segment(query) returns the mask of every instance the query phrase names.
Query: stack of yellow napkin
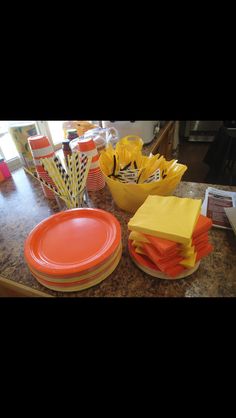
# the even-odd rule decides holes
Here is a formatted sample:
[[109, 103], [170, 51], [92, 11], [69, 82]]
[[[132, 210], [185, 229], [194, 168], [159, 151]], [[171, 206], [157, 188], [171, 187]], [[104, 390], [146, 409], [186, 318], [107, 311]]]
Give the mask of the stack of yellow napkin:
[[212, 225], [211, 220], [204, 216], [200, 215], [201, 203], [200, 199], [179, 198], [172, 196], [168, 197], [156, 196], [149, 196], [144, 203], [130, 220], [127, 226], [131, 231], [129, 239], [135, 252], [147, 257], [159, 270], [173, 277], [177, 276], [185, 269], [189, 269], [193, 268], [199, 259], [213, 250], [208, 240], [208, 232]]

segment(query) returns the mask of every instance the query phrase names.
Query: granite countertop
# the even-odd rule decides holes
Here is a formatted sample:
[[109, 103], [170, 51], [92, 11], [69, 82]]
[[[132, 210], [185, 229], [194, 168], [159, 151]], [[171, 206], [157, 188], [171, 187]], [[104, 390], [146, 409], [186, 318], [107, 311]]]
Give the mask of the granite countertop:
[[[66, 297], [122, 297], [206, 297], [210, 296], [217, 297], [236, 297], [236, 239], [232, 231], [213, 228], [210, 232], [210, 240], [214, 247], [214, 252], [202, 260], [197, 271], [187, 278], [174, 281], [161, 280], [150, 276], [138, 269], [129, 256], [127, 244], [128, 235], [127, 224], [131, 215], [119, 209], [115, 204], [107, 187], [98, 192], [89, 192], [89, 199], [90, 207], [97, 207], [113, 213], [120, 222], [122, 229], [122, 238], [123, 252], [121, 260], [114, 272], [100, 284], [83, 291], [67, 293], [52, 291], [42, 286], [31, 274], [24, 260], [23, 248], [25, 240], [29, 233], [39, 222], [60, 210], [56, 203], [48, 200], [44, 197], [40, 184], [22, 169], [18, 169], [12, 173], [12, 178], [0, 183], [0, 290], [1, 288], [1, 277], [53, 296]], [[190, 197], [203, 198], [208, 184], [181, 182], [174, 193], [178, 197]], [[217, 186], [222, 189], [236, 191], [236, 187]], [[150, 150], [150, 146], [146, 148], [146, 152]]]

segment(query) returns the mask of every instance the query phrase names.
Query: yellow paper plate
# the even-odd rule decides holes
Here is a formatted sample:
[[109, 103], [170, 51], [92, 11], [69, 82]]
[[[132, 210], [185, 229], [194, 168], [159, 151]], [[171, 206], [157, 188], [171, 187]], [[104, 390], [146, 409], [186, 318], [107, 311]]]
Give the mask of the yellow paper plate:
[[122, 251], [121, 250], [114, 262], [107, 270], [97, 277], [93, 279], [86, 281], [86, 283], [79, 283], [73, 286], [65, 287], [54, 285], [50, 285], [40, 278], [34, 273], [32, 273], [39, 283], [51, 290], [53, 290], [61, 292], [71, 292], [84, 290], [98, 284], [107, 278], [115, 269], [119, 263], [119, 262], [121, 258]]

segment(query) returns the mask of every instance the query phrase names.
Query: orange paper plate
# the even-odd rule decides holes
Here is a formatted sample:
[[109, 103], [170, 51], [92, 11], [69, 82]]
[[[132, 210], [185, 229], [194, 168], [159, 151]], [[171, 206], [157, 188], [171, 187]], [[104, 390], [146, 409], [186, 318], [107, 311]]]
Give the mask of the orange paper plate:
[[31, 232], [26, 240], [24, 252], [27, 263], [32, 267], [38, 271], [49, 275], [62, 276], [84, 271], [97, 265], [105, 260], [114, 253], [121, 239], [121, 229], [118, 220], [111, 214], [103, 210], [90, 208], [78, 208], [67, 210], [51, 216], [37, 225]]
[[59, 279], [63, 281], [64, 280], [66, 281], [74, 278], [79, 276], [81, 277], [85, 275], [88, 276], [93, 274], [94, 272], [104, 268], [109, 262], [113, 260], [118, 253], [119, 249], [122, 248], [122, 244], [121, 240], [117, 247], [115, 250], [112, 255], [106, 258], [103, 262], [99, 263], [96, 264], [96, 266], [82, 271], [80, 272], [76, 272], [72, 274], [68, 274], [58, 275], [59, 276], [44, 273], [38, 269], [34, 269], [32, 266], [28, 265], [31, 271], [35, 272], [37, 274], [41, 275], [45, 278], [55, 278], [55, 280]]
[[119, 254], [121, 257], [122, 251], [122, 247], [121, 243], [120, 243], [117, 250], [114, 253], [107, 261], [101, 264], [99, 264], [98, 268], [94, 268], [93, 270], [85, 271], [84, 273], [80, 273], [74, 274], [70, 276], [63, 276], [58, 277], [54, 276], [46, 275], [36, 270], [29, 266], [30, 270], [34, 276], [36, 276], [35, 275], [41, 279], [56, 283], [56, 284], [77, 282], [80, 280], [88, 279], [92, 278], [96, 275], [100, 274], [106, 271], [112, 264], [118, 256]]
[[44, 286], [52, 290], [64, 292], [68, 292], [79, 291], [92, 287], [100, 283], [108, 277], [116, 268], [119, 263], [121, 256], [122, 251], [120, 251], [120, 253], [106, 270], [106, 271], [101, 272], [100, 274], [88, 279], [80, 280], [77, 282], [65, 284], [66, 283], [62, 284], [55, 283], [51, 283], [38, 277], [35, 273], [32, 273], [34, 276], [38, 281], [40, 283]]

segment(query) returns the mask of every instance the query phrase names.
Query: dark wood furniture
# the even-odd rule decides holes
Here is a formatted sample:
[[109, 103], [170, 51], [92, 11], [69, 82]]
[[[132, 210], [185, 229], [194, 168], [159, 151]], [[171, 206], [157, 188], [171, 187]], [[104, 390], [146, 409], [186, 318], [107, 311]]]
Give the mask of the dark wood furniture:
[[175, 121], [170, 121], [165, 124], [165, 126], [161, 128], [155, 140], [155, 144], [151, 152], [154, 156], [158, 153], [162, 155], [168, 160], [172, 159], [172, 154], [174, 142], [175, 126]]

